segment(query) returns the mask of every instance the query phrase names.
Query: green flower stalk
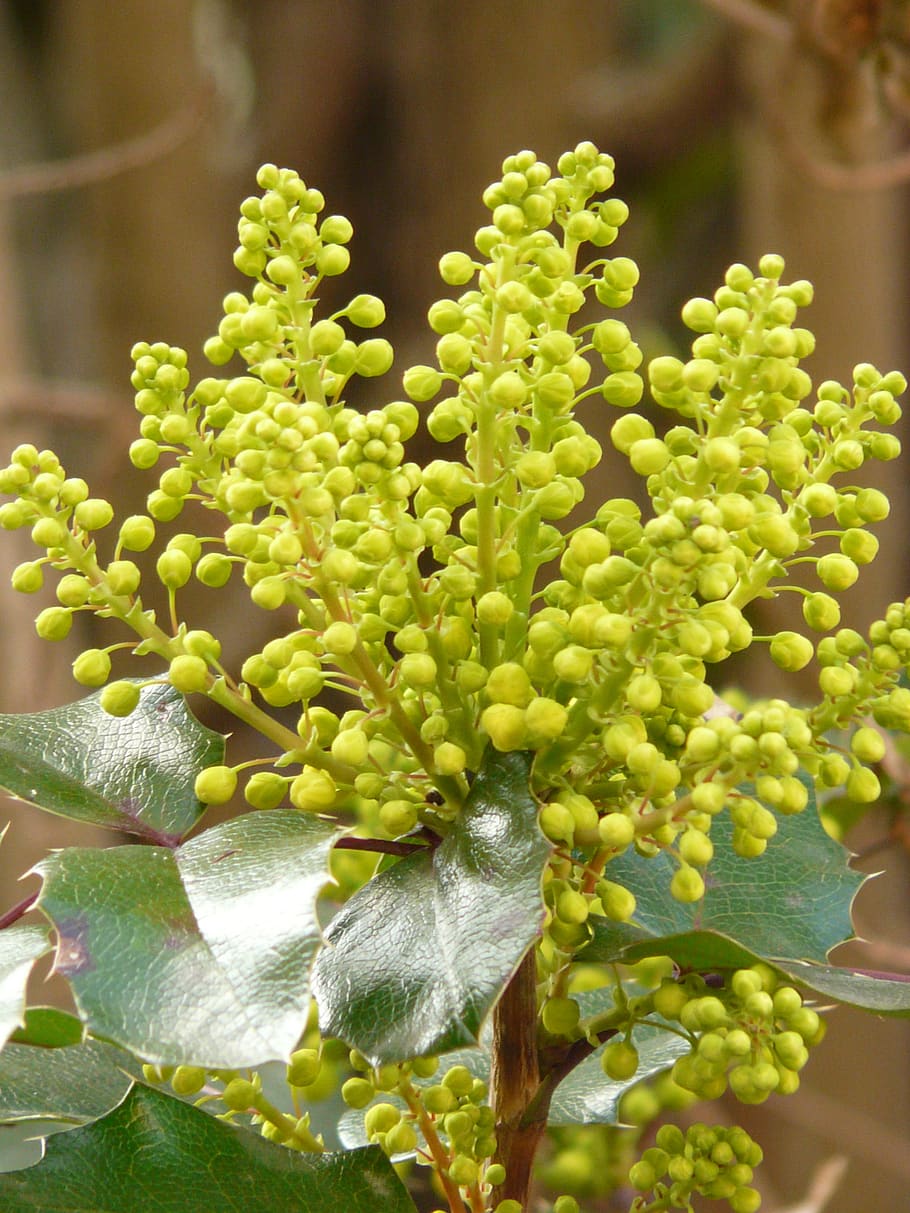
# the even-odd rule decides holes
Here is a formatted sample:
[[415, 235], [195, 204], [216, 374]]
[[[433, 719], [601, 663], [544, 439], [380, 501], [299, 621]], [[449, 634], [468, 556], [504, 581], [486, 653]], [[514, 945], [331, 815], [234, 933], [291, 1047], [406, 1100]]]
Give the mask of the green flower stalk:
[[[132, 647], [148, 680], [207, 697], [269, 740], [271, 760], [203, 768], [194, 789], [204, 804], [226, 804], [239, 788], [253, 810], [293, 809], [356, 823], [355, 847], [434, 847], [456, 830], [484, 754], [530, 754], [530, 786], [551, 851], [543, 876], [544, 929], [534, 957], [541, 1062], [563, 1048], [547, 1077], [609, 1040], [602, 1069], [611, 1082], [632, 1081], [639, 1068], [638, 1032], [656, 1016], [692, 1048], [672, 1065], [677, 1087], [708, 1099], [729, 1088], [748, 1104], [791, 1089], [821, 1031], [817, 1014], [768, 969], [741, 969], [710, 987], [701, 976], [664, 972], [651, 991], [586, 1017], [573, 982], [575, 957], [592, 939], [592, 919], [634, 924], [637, 898], [609, 869], [623, 853], [672, 859], [671, 897], [686, 905], [702, 901], [715, 851], [711, 826], [728, 813], [736, 855], [760, 857], [785, 817], [803, 811], [813, 790], [842, 787], [860, 804], [878, 798], [883, 728], [910, 731], [910, 692], [900, 682], [910, 658], [910, 602], [892, 605], [865, 637], [841, 625], [837, 598], [875, 557], [888, 498], [860, 483], [864, 463], [896, 459], [904, 376], [858, 365], [851, 384], [813, 383], [800, 365], [815, 345], [799, 314], [813, 301], [809, 282], [785, 282], [782, 257], [731, 267], [713, 297], [690, 300], [681, 314], [693, 337], [690, 356], [644, 357], [618, 313], [632, 298], [639, 272], [628, 257], [607, 255], [629, 213], [613, 189], [613, 159], [584, 142], [550, 168], [528, 150], [509, 157], [482, 198], [491, 215], [470, 250], [445, 253], [438, 269], [451, 294], [428, 309], [436, 358], [403, 372], [403, 396], [378, 405], [375, 381], [392, 367], [392, 346], [372, 332], [386, 317], [381, 300], [362, 293], [330, 316], [318, 317], [321, 282], [346, 271], [353, 228], [293, 171], [266, 164], [257, 174], [262, 193], [242, 202], [234, 264], [252, 285], [227, 295], [217, 333], [203, 345], [212, 372], [193, 381], [186, 352], [161, 342], [134, 345], [132, 382], [141, 423], [128, 455], [135, 470], [157, 476], [144, 513], [121, 520], [50, 452], [20, 445], [0, 474], [0, 527], [28, 528], [39, 554], [13, 571], [13, 589], [32, 594], [55, 571], [58, 603], [37, 615], [37, 633], [50, 641], [67, 637], [76, 611], [111, 619], [113, 643], [81, 652], [72, 671], [114, 717], [128, 716], [140, 701], [141, 680], [110, 680], [112, 651]], [[366, 1108], [365, 1135], [393, 1157], [414, 1153], [435, 1167], [452, 1211], [525, 1209], [530, 1165], [520, 1159], [525, 1121], [508, 1127], [515, 1155], [500, 1152], [497, 1092], [459, 1065], [431, 1086], [406, 1064], [384, 1077], [368, 1063], [341, 1088], [351, 1108]], [[759, 1207], [750, 1179], [762, 1153], [743, 1131], [692, 1126], [686, 1134], [667, 1125], [631, 1172], [635, 1211], [689, 1207], [692, 1194], [728, 1200], [735, 1213]], [[185, 589], [193, 580], [273, 615], [273, 639], [229, 669], [207, 621], [184, 618]], [[321, 1150], [305, 1116], [275, 1111], [257, 1078], [182, 1069], [176, 1074], [286, 1146]], [[750, 647], [785, 672], [817, 669], [817, 694], [801, 707], [779, 699], [728, 707], [716, 699], [716, 668]], [[584, 423], [586, 415], [642, 480], [642, 502], [617, 497], [587, 507], [586, 484], [605, 454]], [[802, 596], [805, 630], [755, 636], [748, 607], [786, 590]], [[314, 1082], [321, 1064], [315, 1046], [294, 1054], [292, 1088]], [[407, 444], [423, 426], [440, 449], [424, 467], [409, 459]], [[141, 595], [150, 580], [164, 588], [168, 610], [159, 619]], [[647, 390], [657, 409], [638, 410]]]

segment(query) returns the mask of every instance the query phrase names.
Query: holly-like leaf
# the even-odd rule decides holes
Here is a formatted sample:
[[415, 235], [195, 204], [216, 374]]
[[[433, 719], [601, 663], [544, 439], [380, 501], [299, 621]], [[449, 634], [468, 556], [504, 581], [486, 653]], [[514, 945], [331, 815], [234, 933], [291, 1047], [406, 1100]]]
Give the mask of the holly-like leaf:
[[742, 859], [732, 848], [733, 824], [728, 814], [721, 814], [711, 825], [716, 854], [707, 868], [705, 899], [690, 905], [676, 901], [668, 891], [676, 862], [665, 852], [648, 859], [630, 851], [610, 862], [606, 875], [629, 888], [636, 896], [637, 910], [632, 924], [615, 924], [597, 916], [591, 919], [595, 936], [579, 959], [604, 962], [630, 961], [653, 955], [671, 955], [683, 965], [701, 968], [740, 967], [745, 954], [824, 963], [831, 948], [852, 937], [851, 904], [865, 877], [848, 869], [849, 853], [823, 830], [813, 800], [801, 814], [779, 818], [779, 828], [762, 856]]
[[183, 696], [166, 684], [143, 688], [137, 708], [128, 717], [114, 718], [99, 707], [100, 691], [67, 706], [29, 714], [0, 714], [0, 786], [12, 794], [55, 814], [172, 846], [187, 834], [204, 810], [194, 793], [194, 779], [202, 768], [222, 762], [225, 738], [201, 725], [188, 711]]
[[787, 960], [774, 960], [773, 965], [793, 981], [807, 988], [823, 999], [829, 999], [880, 1015], [910, 1018], [910, 975], [874, 973]]
[[174, 850], [148, 846], [124, 846], [105, 850], [74, 848], [50, 855], [38, 868], [45, 880], [38, 903], [58, 932], [56, 969], [70, 980], [78, 1008], [90, 1031], [147, 1060], [164, 1064], [193, 1064], [214, 1069], [241, 1068], [289, 1056], [304, 1029], [309, 1001], [308, 971], [321, 938], [314, 898], [327, 879], [328, 852], [341, 831], [327, 821], [292, 810], [248, 814], [210, 829]]
[[256, 1208], [292, 1213], [415, 1213], [415, 1206], [379, 1147], [342, 1153], [302, 1154], [265, 1141], [258, 1134], [229, 1126], [184, 1103], [138, 1084], [118, 1108], [92, 1125], [49, 1138], [44, 1161], [27, 1169], [0, 1176], [0, 1205], [5, 1213], [154, 1213], [192, 1213], [217, 1209], [221, 1213], [248, 1213]]
[[122, 1101], [132, 1085], [132, 1079], [117, 1066], [118, 1050], [99, 1041], [89, 1040], [79, 1044], [55, 1048], [10, 1043], [0, 1056], [0, 1122], [51, 1120], [65, 1122], [71, 1126], [89, 1123], [106, 1115]]
[[35, 962], [50, 950], [49, 931], [42, 925], [17, 923], [0, 931], [0, 1049], [5, 1044], [14, 1030], [24, 1023], [26, 990], [28, 978]]
[[313, 986], [324, 1034], [343, 1038], [376, 1064], [451, 1049], [476, 1041], [483, 1020], [540, 930], [543, 916], [540, 879], [550, 848], [536, 826], [537, 809], [528, 787], [529, 755], [488, 751], [460, 817], [437, 848], [410, 855], [375, 877], [349, 900], [326, 930], [326, 943], [314, 965]]

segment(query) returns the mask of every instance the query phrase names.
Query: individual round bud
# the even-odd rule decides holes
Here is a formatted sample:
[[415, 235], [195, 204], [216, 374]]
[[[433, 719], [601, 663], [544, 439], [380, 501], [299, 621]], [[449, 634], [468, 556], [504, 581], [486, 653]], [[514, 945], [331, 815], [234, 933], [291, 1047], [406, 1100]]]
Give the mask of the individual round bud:
[[102, 686], [106, 683], [111, 671], [111, 662], [109, 654], [105, 650], [97, 649], [88, 649], [81, 653], [73, 663], [73, 674], [76, 681], [85, 686], [98, 687]]
[[670, 453], [665, 443], [656, 438], [638, 440], [632, 444], [628, 452], [629, 459], [632, 467], [639, 475], [646, 476], [661, 472], [667, 465], [670, 459]]
[[155, 539], [155, 525], [152, 519], [144, 515], [133, 515], [124, 520], [119, 530], [119, 540], [121, 547], [131, 551], [140, 552], [147, 550]]
[[442, 377], [436, 369], [428, 366], [414, 366], [405, 371], [402, 382], [406, 394], [413, 400], [418, 402], [427, 401], [437, 394], [442, 384]]
[[450, 252], [443, 255], [440, 259], [438, 265], [440, 276], [448, 285], [458, 286], [467, 284], [474, 275], [475, 265], [471, 257], [462, 252]]
[[[570, 809], [558, 801], [553, 801], [542, 806], [539, 816], [539, 824], [543, 833], [553, 842], [571, 842], [574, 836], [575, 826], [575, 818]], [[520, 748], [524, 738], [512, 748]]]
[[114, 513], [112, 505], [107, 500], [90, 498], [79, 503], [74, 510], [74, 520], [76, 524], [86, 530], [98, 530], [103, 528], [111, 522]]
[[254, 1107], [260, 1091], [254, 1081], [238, 1077], [229, 1081], [224, 1088], [220, 1098], [227, 1108], [236, 1111], [246, 1111]]
[[99, 698], [99, 705], [105, 712], [116, 717], [126, 717], [134, 711], [140, 701], [140, 688], [138, 684], [124, 680], [108, 683], [101, 692]]
[[188, 1097], [197, 1094], [206, 1083], [206, 1071], [198, 1067], [182, 1065], [176, 1068], [170, 1080], [172, 1088], [177, 1095]]
[[540, 696], [532, 700], [525, 711], [525, 723], [528, 734], [528, 742], [533, 747], [540, 746], [561, 736], [566, 726], [568, 718], [568, 711], [563, 705], [548, 697]]
[[198, 800], [206, 804], [218, 805], [227, 803], [233, 796], [236, 790], [238, 779], [236, 771], [230, 767], [222, 765], [215, 765], [204, 769], [198, 774], [194, 783], [194, 792]]
[[374, 295], [368, 294], [359, 294], [352, 299], [345, 310], [348, 319], [356, 326], [362, 328], [373, 328], [383, 323], [386, 316], [385, 307], [381, 299]]
[[859, 565], [870, 564], [877, 554], [879, 547], [879, 542], [875, 536], [861, 528], [848, 528], [841, 537], [840, 544], [841, 552]]
[[628, 1040], [613, 1040], [605, 1048], [601, 1058], [601, 1065], [605, 1076], [614, 1081], [621, 1082], [627, 1081], [633, 1077], [639, 1068], [639, 1054], [634, 1045]]
[[188, 654], [181, 654], [171, 660], [168, 673], [168, 677], [172, 686], [183, 693], [205, 693], [209, 689], [210, 679], [207, 662], [200, 656]]
[[195, 568], [195, 575], [201, 583], [211, 588], [219, 588], [227, 583], [230, 577], [233, 566], [231, 561], [228, 557], [221, 553], [210, 552], [201, 557]]
[[850, 744], [851, 752], [862, 763], [874, 763], [879, 762], [884, 758], [886, 751], [886, 742], [883, 734], [876, 728], [865, 726], [856, 730], [851, 739]]
[[489, 736], [495, 748], [501, 752], [508, 752], [524, 748], [527, 740], [527, 729], [524, 709], [509, 703], [495, 703], [484, 709], [481, 718], [481, 725]]
[[62, 607], [49, 607], [42, 610], [35, 619], [35, 629], [39, 637], [46, 640], [59, 641], [64, 639], [69, 635], [72, 625], [72, 609]]
[[139, 587], [141, 578], [140, 570], [134, 562], [125, 560], [111, 562], [105, 571], [105, 576], [112, 594], [117, 595], [129, 596], [135, 594]]
[[816, 572], [827, 589], [837, 592], [847, 589], [855, 583], [858, 577], [859, 573], [856, 563], [847, 556], [836, 553], [831, 553], [819, 558], [816, 567]]
[[570, 1036], [576, 1031], [580, 1017], [580, 1010], [578, 1002], [573, 998], [554, 997], [547, 999], [543, 1006], [541, 1017], [545, 1029], [553, 1035], [564, 1036]]
[[614, 850], [621, 851], [631, 844], [635, 837], [635, 829], [634, 824], [630, 818], [619, 812], [611, 812], [600, 818], [597, 828], [600, 841], [604, 846]]
[[607, 880], [600, 880], [597, 885], [596, 891], [605, 915], [610, 919], [617, 922], [628, 922], [634, 914], [636, 909], [636, 898], [632, 892], [619, 883]]
[[806, 595], [803, 599], [802, 612], [807, 625], [818, 631], [827, 631], [839, 626], [841, 616], [840, 607], [836, 600], [827, 594], [819, 592]]
[[68, 533], [64, 523], [59, 518], [42, 517], [35, 522], [31, 530], [31, 537], [33, 542], [40, 547], [48, 549], [60, 546], [65, 540]]
[[156, 570], [159, 578], [164, 586], [170, 590], [174, 590], [180, 588], [186, 584], [192, 574], [192, 562], [185, 552], [178, 549], [168, 549], [160, 555], [156, 563]]
[[363, 1109], [372, 1101], [375, 1095], [375, 1089], [369, 1080], [356, 1077], [346, 1080], [341, 1086], [341, 1096], [346, 1104], [355, 1109]]
[[319, 812], [329, 808], [334, 804], [337, 791], [334, 780], [330, 774], [306, 764], [302, 771], [291, 783], [289, 793], [292, 804], [301, 810]]
[[864, 767], [856, 767], [851, 770], [846, 782], [845, 789], [848, 798], [859, 804], [869, 804], [878, 800], [881, 795], [881, 786], [878, 778], [874, 771]]
[[796, 633], [789, 631], [782, 631], [775, 636], [770, 645], [770, 651], [772, 659], [781, 669], [791, 672], [799, 671], [805, 667], [814, 655], [814, 647], [811, 641]]
[[486, 592], [476, 602], [476, 612], [478, 621], [482, 624], [500, 626], [505, 625], [512, 616], [514, 609], [511, 599], [501, 591], [494, 590]]
[[269, 810], [278, 806], [283, 800], [287, 790], [288, 780], [274, 772], [257, 772], [249, 778], [244, 789], [244, 798], [252, 807], [262, 810]]
[[11, 577], [11, 583], [14, 590], [23, 593], [34, 593], [42, 588], [44, 581], [42, 564], [38, 561], [22, 563], [14, 568]]
[[703, 899], [705, 892], [704, 880], [699, 872], [693, 867], [683, 864], [676, 870], [671, 881], [670, 888], [671, 895], [677, 900], [683, 903], [691, 903]]

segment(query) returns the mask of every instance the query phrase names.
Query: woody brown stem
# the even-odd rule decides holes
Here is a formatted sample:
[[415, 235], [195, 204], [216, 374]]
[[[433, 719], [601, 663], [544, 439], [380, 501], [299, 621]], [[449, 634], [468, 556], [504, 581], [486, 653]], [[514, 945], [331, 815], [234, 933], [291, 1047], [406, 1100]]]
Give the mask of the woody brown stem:
[[548, 1109], [535, 1099], [540, 1087], [540, 1075], [538, 1058], [535, 954], [533, 948], [524, 958], [507, 986], [494, 1012], [493, 1025], [491, 1081], [491, 1098], [496, 1117], [497, 1154], [495, 1160], [504, 1166], [507, 1178], [493, 1193], [493, 1205], [504, 1199], [518, 1200], [523, 1210], [528, 1207], [534, 1157], [545, 1129]]

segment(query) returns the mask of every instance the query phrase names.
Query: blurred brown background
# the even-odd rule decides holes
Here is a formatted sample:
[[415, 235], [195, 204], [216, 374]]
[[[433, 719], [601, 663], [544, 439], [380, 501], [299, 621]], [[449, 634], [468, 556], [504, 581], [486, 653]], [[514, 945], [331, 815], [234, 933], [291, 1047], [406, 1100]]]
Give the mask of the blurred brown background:
[[[140, 508], [147, 485], [123, 472], [125, 447], [134, 435], [128, 349], [139, 338], [183, 345], [202, 376], [201, 342], [217, 326], [221, 296], [241, 284], [230, 262], [237, 207], [264, 159], [293, 166], [355, 224], [354, 261], [344, 289], [375, 291], [386, 300], [398, 367], [429, 359], [433, 343], [422, 317], [441, 290], [434, 264], [444, 250], [466, 247], [484, 217], [478, 197], [506, 154], [527, 146], [552, 163], [561, 151], [588, 137], [617, 157], [617, 191], [633, 208], [617, 250], [639, 260], [643, 280], [629, 313], [645, 352], [683, 352], [678, 307], [691, 295], [713, 293], [727, 264], [776, 250], [787, 258], [789, 276], [813, 279], [818, 297], [805, 321], [818, 333], [818, 351], [807, 367], [815, 379], [847, 378], [858, 360], [910, 370], [907, 261], [910, 116], [910, 21], [900, 0], [628, 0], [502, 4], [407, 0], [0, 0], [0, 449], [27, 439], [53, 448], [97, 493]], [[801, 1092], [751, 1117], [766, 1148], [765, 1209], [797, 1209], [824, 1159], [844, 1153], [851, 1165], [825, 1208], [834, 1213], [906, 1208], [910, 1174], [910, 1037], [907, 1026], [838, 1011]], [[34, 710], [76, 698], [69, 661], [91, 639], [85, 631], [52, 648], [33, 637], [37, 602], [9, 591], [2, 596], [0, 711]], [[889, 870], [859, 896], [858, 923], [874, 945], [841, 950], [838, 959], [877, 968], [910, 968], [910, 869], [906, 850], [890, 844], [863, 867]], [[875, 472], [894, 502], [879, 558], [848, 602], [849, 622], [861, 626], [908, 590], [906, 460]], [[32, 810], [4, 802], [0, 822], [13, 822], [0, 854], [0, 913], [34, 886], [15, 879], [49, 847], [100, 840]], [[28, 538], [15, 533], [0, 543], [0, 575], [30, 555]], [[856, 851], [879, 844], [890, 823], [873, 813], [850, 843]], [[213, 629], [239, 642], [241, 625], [227, 610]], [[605, 472], [614, 495], [625, 473], [611, 464]], [[745, 670], [744, 679], [763, 691], [763, 672]]]

